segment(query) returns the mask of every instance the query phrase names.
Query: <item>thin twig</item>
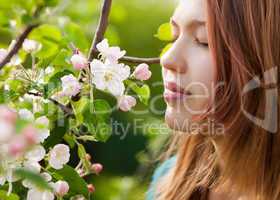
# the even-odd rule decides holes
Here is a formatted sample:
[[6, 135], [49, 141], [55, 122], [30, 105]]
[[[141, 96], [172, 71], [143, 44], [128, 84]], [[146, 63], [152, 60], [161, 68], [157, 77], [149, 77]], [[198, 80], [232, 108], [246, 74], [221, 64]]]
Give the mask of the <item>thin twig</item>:
[[4, 59], [0, 62], [0, 71], [4, 66], [5, 65], [10, 62], [11, 58], [18, 52], [22, 45], [24, 41], [28, 36], [31, 31], [38, 26], [39, 26], [39, 23], [35, 23], [37, 24], [31, 24], [27, 26], [24, 30], [19, 36], [16, 41], [15, 45], [13, 47], [8, 53]]
[[108, 21], [112, 3], [112, 0], [104, 0], [100, 17], [98, 25], [92, 43], [89, 53], [88, 60], [91, 62], [93, 58], [97, 56], [98, 55], [96, 49], [96, 45], [100, 42], [101, 42], [104, 37], [104, 35], [106, 31], [108, 25]]
[[[70, 108], [62, 104], [56, 100], [52, 98], [48, 98], [48, 100], [52, 102], [56, 105], [64, 112], [66, 116], [72, 116], [73, 114], [73, 110]], [[40, 93], [31, 92], [27, 92], [27, 94], [39, 97], [43, 97], [44, 96]]]
[[120, 59], [122, 61], [133, 63], [139, 64], [140, 63], [155, 64], [159, 64], [160, 62], [160, 58], [145, 58], [133, 57], [129, 56], [125, 56]]

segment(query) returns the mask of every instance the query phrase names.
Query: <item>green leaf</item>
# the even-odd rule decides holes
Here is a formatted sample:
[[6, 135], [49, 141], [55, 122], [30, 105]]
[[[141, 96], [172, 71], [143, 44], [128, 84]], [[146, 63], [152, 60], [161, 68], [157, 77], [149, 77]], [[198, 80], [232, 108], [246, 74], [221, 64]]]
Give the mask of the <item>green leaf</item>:
[[102, 99], [97, 99], [92, 102], [88, 101], [83, 107], [82, 113], [84, 125], [88, 128], [89, 132], [99, 141], [105, 142], [110, 136], [111, 134], [111, 125], [109, 125], [109, 122], [111, 114], [111, 108], [108, 102]]
[[76, 47], [80, 49], [85, 51], [86, 50], [90, 47], [88, 45], [89, 43], [85, 34], [84, 35], [84, 30], [82, 30], [82, 29], [79, 25], [72, 22], [70, 22], [63, 27], [63, 31], [65, 32], [65, 38], [68, 43], [73, 42]]
[[130, 80], [125, 80], [125, 82], [128, 86], [128, 88], [135, 92], [138, 96], [141, 102], [145, 104], [146, 105], [148, 105], [148, 103], [150, 96], [150, 89], [148, 85], [147, 84], [141, 85], [143, 86], [138, 86], [137, 83], [134, 82]]
[[72, 135], [68, 134], [65, 134], [63, 138], [68, 144], [72, 150], [73, 147], [74, 149], [76, 142], [75, 144], [75, 140]]
[[57, 55], [53, 61], [52, 62], [53, 65], [59, 65], [64, 67], [65, 65], [70, 66], [71, 66], [70, 61], [69, 62], [71, 55], [72, 57], [72, 52], [68, 50], [64, 49], [62, 49]]
[[35, 55], [41, 59], [47, 58], [57, 54], [60, 48], [60, 43], [62, 39], [62, 35], [59, 29], [55, 26], [47, 24], [43, 25], [41, 25], [41, 26], [33, 30], [30, 34], [30, 38], [40, 42], [41, 44], [42, 42], [42, 49]]
[[83, 145], [82, 144], [78, 144], [78, 155], [82, 162], [83, 162], [83, 166], [85, 167], [86, 172], [89, 172], [90, 170], [90, 162], [87, 160], [86, 155], [87, 154], [85, 149]]
[[110, 119], [111, 113], [111, 108], [110, 104], [106, 101], [102, 99], [97, 99], [93, 101], [93, 104], [96, 115], [98, 119], [98, 120], [107, 121]]
[[96, 132], [95, 136], [98, 141], [105, 142], [109, 139], [112, 133], [112, 126], [109, 124], [105, 122], [99, 122], [96, 128]]
[[54, 91], [58, 90], [61, 86], [61, 78], [66, 75], [73, 74], [73, 72], [69, 70], [64, 70], [60, 72], [58, 72], [51, 77], [48, 82], [49, 83], [44, 86], [44, 97], [47, 98], [51, 96]]
[[15, 175], [21, 179], [26, 179], [41, 189], [50, 190], [52, 189], [43, 177], [38, 174], [28, 170], [24, 169], [20, 168], [22, 169], [19, 169], [15, 170]]
[[46, 6], [52, 7], [56, 6], [59, 2], [59, 0], [44, 0]]
[[69, 190], [70, 196], [78, 194], [81, 194], [85, 196], [86, 198], [88, 195], [88, 193], [87, 184], [84, 179], [81, 178], [76, 171], [76, 170], [71, 167], [67, 165], [65, 165], [63, 169], [54, 171], [56, 172], [54, 173], [57, 174], [63, 178], [63, 180], [67, 181], [71, 190]]
[[0, 199], [3, 200], [20, 200], [19, 196], [15, 194], [13, 194], [13, 193], [8, 196], [7, 197], [7, 192], [3, 190], [0, 190]]
[[85, 141], [86, 143], [86, 141], [97, 142], [98, 141], [94, 136], [90, 135], [85, 135], [83, 136], [79, 136], [78, 139], [81, 140]]
[[86, 97], [82, 97], [79, 101], [73, 102], [75, 101], [70, 102], [72, 103], [72, 107], [74, 112], [77, 124], [78, 127], [80, 125], [83, 124], [84, 119], [83, 116], [83, 111], [89, 102], [90, 100]]
[[158, 29], [157, 34], [155, 34], [155, 37], [163, 41], [172, 41], [173, 39], [171, 27], [170, 23], [165, 23], [161, 25]]
[[69, 120], [64, 118], [60, 118], [62, 119], [57, 120], [55, 124], [53, 129], [50, 131], [50, 135], [45, 142], [44, 145], [45, 148], [49, 148], [59, 143], [63, 140], [64, 135], [69, 131]]

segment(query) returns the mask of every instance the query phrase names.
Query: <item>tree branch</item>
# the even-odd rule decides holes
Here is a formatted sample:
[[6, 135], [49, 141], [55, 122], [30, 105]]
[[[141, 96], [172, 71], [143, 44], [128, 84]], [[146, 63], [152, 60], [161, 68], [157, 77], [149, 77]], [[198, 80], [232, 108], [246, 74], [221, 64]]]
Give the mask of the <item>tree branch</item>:
[[[72, 116], [73, 114], [73, 110], [70, 108], [60, 103], [56, 100], [52, 98], [48, 98], [48, 100], [52, 102], [60, 108], [64, 113], [67, 117]], [[43, 95], [39, 93], [29, 92], [27, 92], [27, 94], [39, 97], [43, 97]]]
[[160, 58], [143, 58], [135, 57], [125, 56], [119, 59], [122, 61], [133, 63], [140, 64], [140, 63], [153, 64], [159, 64], [160, 62]]
[[101, 42], [104, 37], [104, 35], [106, 31], [108, 24], [108, 20], [111, 8], [112, 2], [112, 0], [104, 0], [100, 17], [99, 21], [92, 44], [90, 49], [88, 59], [90, 63], [93, 59], [93, 58], [97, 56], [97, 52], [96, 45], [100, 42]]
[[12, 48], [8, 53], [4, 59], [0, 62], [0, 71], [9, 61], [10, 63], [11, 58], [18, 52], [22, 45], [24, 41], [28, 36], [31, 31], [38, 26], [39, 26], [39, 23], [35, 23], [37, 24], [31, 24], [27, 26], [24, 30], [19, 36], [16, 40], [16, 42], [14, 46]]

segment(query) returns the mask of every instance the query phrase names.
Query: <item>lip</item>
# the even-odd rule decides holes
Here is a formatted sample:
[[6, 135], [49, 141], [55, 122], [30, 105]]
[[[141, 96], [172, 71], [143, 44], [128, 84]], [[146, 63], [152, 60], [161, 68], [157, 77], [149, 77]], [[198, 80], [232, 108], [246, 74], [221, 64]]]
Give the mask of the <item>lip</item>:
[[185, 99], [192, 94], [190, 93], [192, 92], [183, 89], [183, 88], [177, 85], [176, 83], [172, 82], [167, 82], [165, 85], [165, 90], [163, 95], [165, 100], [169, 102], [172, 101], [176, 101]]

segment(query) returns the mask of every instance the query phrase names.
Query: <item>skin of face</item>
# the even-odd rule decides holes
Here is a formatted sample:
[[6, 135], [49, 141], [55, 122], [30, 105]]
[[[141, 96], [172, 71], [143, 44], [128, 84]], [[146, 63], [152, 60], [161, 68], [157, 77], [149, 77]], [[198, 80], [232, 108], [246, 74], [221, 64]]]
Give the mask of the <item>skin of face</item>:
[[163, 55], [161, 59], [163, 83], [164, 83], [164, 94], [169, 93], [170, 95], [170, 88], [166, 86], [170, 83], [174, 83], [190, 93], [182, 98], [175, 100], [169, 100], [165, 99], [167, 106], [165, 117], [165, 121], [170, 128], [174, 130], [188, 132], [197, 126], [196, 121], [206, 110], [208, 106], [212, 102], [215, 86], [214, 82], [216, 73], [211, 57], [208, 45], [206, 10], [206, 1], [202, 0], [181, 0], [170, 21], [172, 28], [172, 32], [174, 39], [172, 47]]

